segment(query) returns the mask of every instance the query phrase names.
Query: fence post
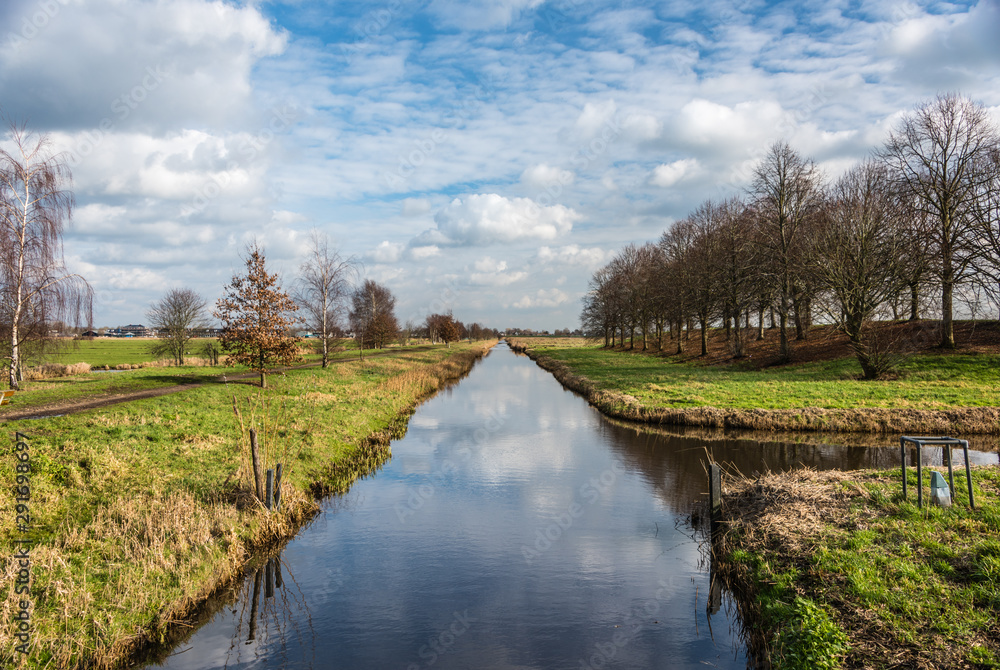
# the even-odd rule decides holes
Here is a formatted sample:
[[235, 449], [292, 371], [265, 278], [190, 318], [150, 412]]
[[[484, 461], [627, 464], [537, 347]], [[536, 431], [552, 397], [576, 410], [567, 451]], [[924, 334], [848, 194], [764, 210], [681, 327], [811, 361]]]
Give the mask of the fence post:
[[721, 499], [722, 495], [721, 478], [721, 469], [717, 463], [713, 462], [709, 464], [709, 482], [710, 508], [713, 520], [721, 509]]
[[270, 512], [272, 509], [273, 494], [274, 474], [274, 470], [269, 468], [266, 472], [266, 507]]
[[274, 488], [274, 496], [275, 510], [280, 511], [281, 497], [281, 484], [283, 467], [281, 463], [277, 463], [276, 468]]
[[255, 486], [255, 491], [258, 501], [263, 502], [263, 486], [261, 469], [260, 465], [257, 438], [257, 434], [255, 429], [249, 429], [251, 447], [252, 465], [254, 474]]

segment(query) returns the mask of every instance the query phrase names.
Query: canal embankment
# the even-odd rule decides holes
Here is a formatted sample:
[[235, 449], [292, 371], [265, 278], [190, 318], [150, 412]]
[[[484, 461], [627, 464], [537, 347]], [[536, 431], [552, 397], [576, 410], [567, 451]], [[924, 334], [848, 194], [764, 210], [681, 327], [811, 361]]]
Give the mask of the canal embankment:
[[651, 424], [763, 431], [818, 431], [844, 433], [965, 435], [999, 435], [1000, 427], [1000, 357], [984, 354], [915, 359], [912, 375], [884, 381], [861, 381], [844, 372], [844, 364], [807, 364], [772, 370], [746, 370], [723, 366], [697, 366], [637, 353], [581, 346], [582, 340], [568, 346], [536, 340], [510, 340], [511, 348], [532, 358], [538, 365], [552, 373], [565, 387], [583, 395], [591, 405], [610, 417]]
[[[0, 530], [6, 545], [22, 547], [28, 558], [4, 557], [2, 616], [9, 623], [25, 611], [26, 625], [0, 626], [0, 659], [3, 665], [36, 668], [114, 667], [187, 622], [206, 599], [237, 577], [254, 552], [294, 535], [318, 510], [317, 496], [345, 491], [353, 481], [378, 469], [389, 457], [389, 441], [405, 432], [407, 419], [421, 401], [466, 374], [490, 348], [493, 342], [407, 350], [359, 361], [340, 361], [327, 368], [292, 369], [270, 379], [266, 393], [247, 381], [204, 383], [184, 392], [67, 416], [6, 422], [8, 438], [23, 434], [30, 465], [27, 481], [31, 519], [19, 519], [12, 496], [6, 496]], [[245, 435], [254, 428], [264, 469], [283, 464], [282, 508], [268, 512], [252, 492]], [[15, 482], [17, 458], [0, 462], [0, 481]]]

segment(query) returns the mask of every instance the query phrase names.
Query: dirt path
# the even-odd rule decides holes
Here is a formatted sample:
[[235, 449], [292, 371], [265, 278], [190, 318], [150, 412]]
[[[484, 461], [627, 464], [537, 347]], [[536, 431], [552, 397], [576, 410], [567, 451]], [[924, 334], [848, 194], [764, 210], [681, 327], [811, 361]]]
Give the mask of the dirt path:
[[45, 404], [5, 413], [0, 418], [0, 423], [17, 420], [42, 418], [65, 415], [109, 406], [121, 403], [171, 394], [199, 386], [201, 383], [191, 383], [122, 394], [107, 394], [75, 401]]

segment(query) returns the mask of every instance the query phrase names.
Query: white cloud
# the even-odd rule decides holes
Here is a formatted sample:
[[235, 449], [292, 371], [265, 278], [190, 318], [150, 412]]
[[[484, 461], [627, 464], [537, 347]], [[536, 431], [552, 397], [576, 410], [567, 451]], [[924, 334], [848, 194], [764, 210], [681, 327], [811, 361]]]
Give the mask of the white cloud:
[[561, 247], [553, 248], [546, 246], [540, 247], [536, 255], [537, 260], [546, 265], [558, 265], [580, 267], [590, 270], [594, 270], [608, 262], [617, 252], [613, 250], [604, 250], [600, 248], [584, 248], [574, 244]]
[[474, 194], [463, 199], [457, 198], [435, 216], [437, 228], [423, 235], [445, 244], [468, 245], [486, 245], [498, 243], [509, 243], [522, 240], [550, 240], [569, 233], [573, 225], [581, 217], [573, 210], [561, 205], [541, 206], [529, 198], [508, 198], [495, 194]]
[[613, 99], [598, 103], [587, 102], [576, 121], [575, 127], [583, 137], [590, 138], [595, 136], [612, 121], [617, 110], [616, 104]]
[[544, 189], [556, 185], [568, 186], [574, 182], [574, 173], [571, 171], [552, 166], [545, 163], [537, 164], [525, 169], [522, 173], [520, 179], [521, 183], [532, 188], [539, 189]]
[[430, 200], [423, 198], [407, 198], [402, 201], [401, 213], [407, 217], [414, 217], [421, 216], [430, 212], [432, 207]]
[[467, 30], [486, 30], [492, 28], [504, 28], [508, 26], [525, 11], [533, 9], [542, 4], [544, 0], [432, 0], [431, 10], [445, 25], [457, 27]]
[[664, 188], [670, 187], [687, 178], [697, 171], [699, 167], [697, 159], [682, 159], [668, 164], [661, 164], [655, 168], [650, 179], [651, 184]]
[[380, 243], [368, 256], [375, 262], [382, 264], [389, 264], [398, 262], [402, 256], [405, 246], [399, 243], [392, 243], [386, 240]]
[[507, 269], [507, 261], [498, 261], [488, 256], [477, 260], [474, 264], [474, 269], [478, 272], [482, 273], [493, 272], [501, 272]]
[[422, 260], [440, 255], [440, 248], [435, 245], [429, 245], [425, 246], [421, 246], [413, 247], [409, 252], [414, 260]]
[[519, 309], [542, 308], [554, 308], [563, 305], [569, 301], [569, 295], [558, 289], [540, 289], [533, 294], [525, 295], [512, 304], [513, 307]]
[[[203, 0], [178, 0], [124, 3], [120, 0], [92, 0], [70, 3], [53, 0], [50, 4], [59, 9], [26, 40], [22, 21], [13, 20], [18, 29], [0, 40], [0, 90], [4, 91], [4, 105], [43, 128], [96, 126], [106, 118], [119, 128], [136, 127], [162, 132], [179, 124], [203, 127], [228, 125], [236, 118], [249, 118], [252, 89], [251, 72], [258, 59], [280, 54], [285, 48], [287, 36], [275, 30], [257, 8]], [[25, 2], [19, 11], [26, 20], [38, 13], [43, 3]]]

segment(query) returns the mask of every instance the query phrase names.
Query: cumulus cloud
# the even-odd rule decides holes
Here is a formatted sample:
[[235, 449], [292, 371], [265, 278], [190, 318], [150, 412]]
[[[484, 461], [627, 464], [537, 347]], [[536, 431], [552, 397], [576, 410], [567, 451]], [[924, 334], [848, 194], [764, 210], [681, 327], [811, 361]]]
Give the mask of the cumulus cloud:
[[685, 179], [698, 170], [699, 166], [697, 159], [682, 159], [668, 164], [661, 164], [654, 169], [650, 181], [653, 185], [665, 188], [670, 187]]
[[561, 205], [541, 206], [529, 198], [507, 198], [497, 194], [475, 194], [462, 199], [458, 197], [435, 215], [436, 228], [423, 234], [418, 240], [438, 241], [443, 244], [462, 245], [484, 245], [515, 242], [523, 240], [550, 240], [569, 233], [573, 225], [581, 217], [573, 210]]
[[554, 308], [569, 302], [569, 295], [558, 289], [540, 289], [532, 294], [525, 295], [511, 305], [518, 309], [541, 308]]
[[585, 138], [590, 138], [599, 134], [601, 130], [610, 124], [614, 118], [617, 110], [615, 100], [608, 100], [598, 103], [587, 102], [575, 123], [576, 130]]
[[400, 260], [405, 249], [405, 245], [398, 243], [392, 243], [386, 240], [382, 242], [372, 251], [367, 256], [376, 263], [385, 264], [397, 263]]

